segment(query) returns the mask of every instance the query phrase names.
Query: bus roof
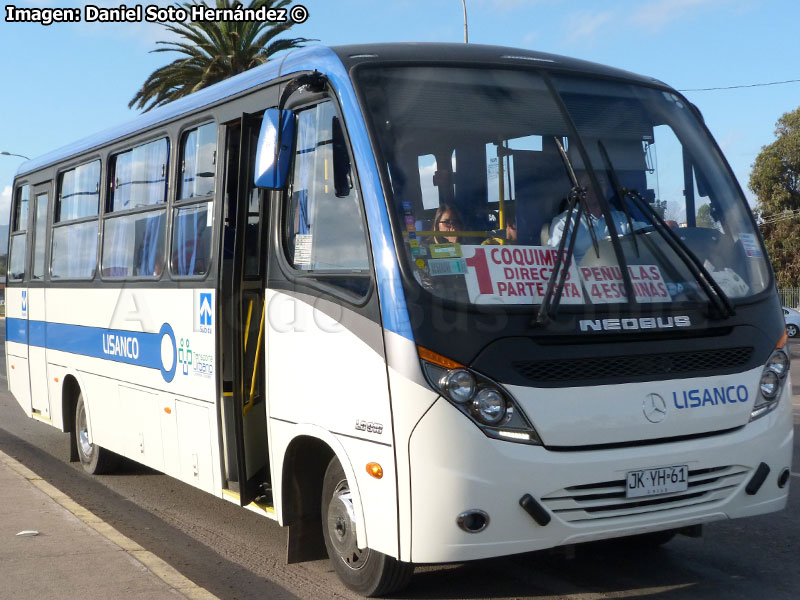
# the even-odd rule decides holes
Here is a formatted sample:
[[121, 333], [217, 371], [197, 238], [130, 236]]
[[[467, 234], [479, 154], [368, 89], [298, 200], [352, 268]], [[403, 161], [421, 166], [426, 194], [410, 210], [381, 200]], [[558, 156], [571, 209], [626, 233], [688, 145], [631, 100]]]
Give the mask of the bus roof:
[[142, 114], [134, 119], [22, 163], [14, 176], [20, 177], [68, 158], [100, 147], [153, 126], [160, 125], [266, 83], [284, 74], [294, 71], [293, 65], [330, 64], [332, 59], [341, 62], [347, 70], [358, 64], [373, 62], [394, 62], [488, 64], [526, 65], [541, 68], [626, 79], [642, 83], [664, 85], [660, 81], [587, 61], [523, 49], [471, 44], [414, 43], [389, 43], [349, 45], [333, 47], [311, 46], [292, 51], [279, 58]]

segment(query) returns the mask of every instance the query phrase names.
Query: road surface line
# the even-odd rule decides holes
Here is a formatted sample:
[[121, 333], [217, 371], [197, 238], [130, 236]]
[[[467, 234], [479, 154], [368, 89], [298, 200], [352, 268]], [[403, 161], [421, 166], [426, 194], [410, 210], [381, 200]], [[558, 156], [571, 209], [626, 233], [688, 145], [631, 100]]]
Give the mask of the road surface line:
[[62, 492], [44, 480], [38, 475], [5, 453], [0, 450], [0, 461], [19, 474], [57, 503], [108, 540], [117, 546], [176, 591], [190, 600], [220, 600], [205, 589], [197, 585], [161, 559], [118, 531], [110, 525], [77, 503]]

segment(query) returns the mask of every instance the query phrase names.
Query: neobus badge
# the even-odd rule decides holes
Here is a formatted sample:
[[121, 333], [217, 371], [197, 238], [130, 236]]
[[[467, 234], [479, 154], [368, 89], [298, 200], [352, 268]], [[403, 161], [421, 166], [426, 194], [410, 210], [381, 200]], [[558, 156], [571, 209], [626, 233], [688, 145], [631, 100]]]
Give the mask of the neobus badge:
[[659, 329], [670, 329], [676, 327], [687, 327], [691, 326], [691, 320], [689, 316], [685, 315], [670, 317], [613, 318], [592, 320], [590, 319], [584, 319], [580, 320], [579, 324], [581, 332], [592, 331], [615, 331], [624, 330], [629, 331]]

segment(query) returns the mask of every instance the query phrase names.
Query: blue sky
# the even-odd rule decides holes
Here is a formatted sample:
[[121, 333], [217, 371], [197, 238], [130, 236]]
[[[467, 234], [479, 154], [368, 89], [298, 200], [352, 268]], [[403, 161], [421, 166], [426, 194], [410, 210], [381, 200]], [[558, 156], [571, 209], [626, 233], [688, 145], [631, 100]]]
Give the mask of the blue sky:
[[[607, 0], [603, 3], [585, 0], [467, 0], [470, 42], [527, 48], [587, 59], [655, 77], [681, 90], [800, 79], [796, 25], [800, 7], [792, 0]], [[165, 38], [163, 28], [157, 24], [64, 23], [47, 26], [0, 22], [0, 150], [34, 157], [138, 115], [126, 105], [151, 71], [172, 60], [170, 53], [150, 54], [157, 40]], [[463, 42], [462, 0], [304, 0], [311, 18], [292, 30], [292, 35], [318, 39], [323, 44], [401, 41]], [[686, 92], [687, 97], [699, 107], [746, 193], [751, 166], [761, 147], [774, 139], [775, 122], [782, 114], [800, 106], [800, 82], [791, 84], [718, 91]], [[22, 159], [0, 155], [0, 220], [6, 221], [13, 176]], [[72, 2], [40, 0], [13, 2], [18, 7], [84, 7]], [[101, 2], [97, 5], [115, 7], [121, 2]]]

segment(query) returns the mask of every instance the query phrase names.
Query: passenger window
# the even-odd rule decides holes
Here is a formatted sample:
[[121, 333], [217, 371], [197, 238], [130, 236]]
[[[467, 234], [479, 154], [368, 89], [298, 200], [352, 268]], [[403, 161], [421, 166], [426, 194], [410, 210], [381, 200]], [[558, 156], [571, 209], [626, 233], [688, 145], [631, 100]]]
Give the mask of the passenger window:
[[28, 218], [28, 207], [30, 190], [30, 186], [26, 185], [18, 188], [14, 206], [14, 217], [12, 227], [12, 232], [19, 232], [27, 230]]
[[165, 138], [136, 147], [112, 157], [110, 164], [111, 174], [108, 213], [160, 204], [166, 201], [168, 146], [168, 140]]
[[59, 178], [58, 192], [54, 208], [50, 272], [51, 280], [64, 279], [91, 279], [95, 276], [97, 265], [97, 246], [101, 162], [97, 160], [62, 173]]
[[28, 209], [30, 190], [30, 186], [26, 185], [17, 189], [12, 208], [11, 239], [11, 243], [10, 254], [8, 264], [7, 275], [9, 280], [23, 280], [25, 272], [25, 267], [28, 215]]
[[48, 194], [42, 193], [35, 196], [35, 203], [33, 253], [32, 279], [37, 280], [42, 280], [44, 276], [47, 222]]
[[210, 123], [184, 133], [181, 146], [181, 170], [179, 174], [179, 186], [178, 201], [181, 205], [176, 208], [174, 213], [170, 262], [172, 274], [181, 277], [203, 276], [210, 269], [214, 213], [212, 200], [215, 189], [215, 175], [217, 148], [217, 127], [215, 123]]
[[60, 176], [59, 194], [55, 222], [79, 219], [84, 217], [97, 216], [99, 209], [100, 172], [101, 168], [100, 160], [97, 160], [64, 172]]
[[172, 242], [172, 252], [171, 267], [174, 275], [185, 276], [202, 275], [209, 271], [211, 256], [211, 246], [213, 226], [213, 210], [210, 201], [188, 207], [176, 209]]
[[159, 278], [163, 271], [166, 228], [166, 201], [168, 174], [169, 144], [167, 139], [160, 139], [131, 149], [112, 157], [109, 199], [107, 203], [107, 213], [103, 227], [102, 276], [108, 278]]
[[181, 151], [181, 172], [178, 199], [182, 200], [204, 196], [213, 195], [215, 188], [215, 174], [217, 150], [217, 127], [215, 123], [210, 123], [187, 132], [184, 136]]
[[[335, 109], [332, 102], [327, 101], [299, 113], [297, 117], [297, 138], [291, 184], [283, 225], [285, 249], [289, 263], [298, 270], [313, 272], [360, 272], [369, 270], [368, 252], [360, 198], [354, 181], [345, 197], [337, 197], [334, 184], [333, 161]], [[336, 279], [327, 279], [330, 284]]]

